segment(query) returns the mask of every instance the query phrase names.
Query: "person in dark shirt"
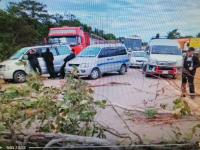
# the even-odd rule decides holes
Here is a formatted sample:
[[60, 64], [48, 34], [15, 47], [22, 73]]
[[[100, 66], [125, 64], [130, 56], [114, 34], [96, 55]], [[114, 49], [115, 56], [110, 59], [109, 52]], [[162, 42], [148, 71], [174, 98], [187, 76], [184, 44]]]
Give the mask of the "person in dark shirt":
[[185, 97], [186, 95], [186, 86], [187, 82], [189, 83], [189, 87], [190, 95], [193, 99], [195, 95], [194, 76], [195, 77], [196, 70], [200, 65], [199, 59], [198, 57], [194, 55], [194, 50], [196, 50], [192, 47], [190, 47], [187, 52], [187, 54], [185, 58], [184, 59], [183, 65], [182, 82], [182, 96]]
[[37, 58], [39, 57], [39, 55], [36, 51], [35, 49], [31, 49], [27, 55], [28, 55], [28, 59], [30, 63], [31, 66], [36, 73], [39, 71], [40, 76], [42, 73], [41, 68], [39, 64], [39, 62]]
[[48, 49], [47, 47], [46, 52], [42, 53], [42, 56], [46, 64], [47, 70], [50, 75], [50, 78], [53, 79], [56, 77], [55, 70], [54, 69], [54, 65], [53, 60], [54, 62], [54, 57], [52, 53], [52, 51], [51, 53], [49, 47]]
[[61, 68], [60, 71], [60, 77], [63, 79], [65, 76], [65, 67], [67, 62], [75, 58], [75, 54], [73, 50], [72, 51], [70, 54], [71, 55], [69, 55], [64, 59], [64, 63]]

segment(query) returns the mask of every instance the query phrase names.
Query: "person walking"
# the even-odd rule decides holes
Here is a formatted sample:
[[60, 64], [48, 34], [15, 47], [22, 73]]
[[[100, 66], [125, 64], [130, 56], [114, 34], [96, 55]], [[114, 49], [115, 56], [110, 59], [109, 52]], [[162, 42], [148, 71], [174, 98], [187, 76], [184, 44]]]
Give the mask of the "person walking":
[[184, 59], [183, 65], [182, 82], [182, 96], [185, 97], [186, 95], [186, 85], [188, 81], [189, 87], [190, 96], [193, 98], [195, 97], [195, 93], [194, 78], [196, 73], [196, 69], [200, 66], [199, 58], [196, 56], [194, 54], [195, 49], [192, 47], [190, 47], [187, 52], [186, 57]]
[[53, 60], [54, 62], [54, 57], [52, 53], [52, 51], [51, 53], [49, 47], [48, 49], [47, 47], [46, 52], [42, 53], [42, 56], [46, 64], [47, 70], [50, 76], [50, 79], [52, 79], [56, 78], [55, 69], [54, 70], [54, 65]]
[[72, 51], [70, 54], [71, 55], [69, 55], [64, 59], [64, 63], [61, 68], [60, 71], [60, 77], [63, 79], [65, 76], [65, 67], [67, 62], [75, 58], [75, 54], [73, 50]]
[[28, 59], [33, 70], [34, 70], [37, 74], [39, 70], [39, 73], [41, 76], [42, 72], [41, 67], [40, 67], [38, 59], [39, 55], [36, 51], [35, 49], [31, 49], [27, 55], [28, 55]]

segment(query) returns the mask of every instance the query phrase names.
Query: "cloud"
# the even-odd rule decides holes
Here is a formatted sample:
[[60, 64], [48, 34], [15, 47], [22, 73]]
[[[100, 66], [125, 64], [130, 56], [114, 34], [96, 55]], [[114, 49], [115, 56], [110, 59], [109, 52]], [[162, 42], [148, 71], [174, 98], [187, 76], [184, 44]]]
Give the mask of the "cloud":
[[45, 3], [46, 3], [49, 11], [52, 13], [71, 13], [76, 15], [83, 23], [87, 23], [93, 27], [103, 29], [106, 33], [110, 32], [115, 34], [118, 36], [129, 36], [135, 34], [140, 35], [146, 42], [153, 36], [157, 33], [164, 35], [171, 30], [178, 28], [182, 34], [189, 35], [196, 35], [200, 30], [199, 26], [200, 24], [200, 0], [184, 0], [184, 2], [181, 0], [91, 0], [53, 0], [49, 1], [45, 0], [36, 0]]

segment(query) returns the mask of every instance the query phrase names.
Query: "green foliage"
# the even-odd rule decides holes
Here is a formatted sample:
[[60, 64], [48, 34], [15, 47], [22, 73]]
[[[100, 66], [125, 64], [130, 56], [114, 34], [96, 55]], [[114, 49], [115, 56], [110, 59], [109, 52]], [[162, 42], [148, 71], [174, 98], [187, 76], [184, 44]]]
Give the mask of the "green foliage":
[[0, 61], [7, 59], [11, 55], [15, 52], [21, 47], [30, 46], [43, 43], [43, 39], [48, 36], [48, 32], [50, 27], [66, 26], [76, 26], [74, 27], [82, 26], [85, 32], [94, 33], [108, 40], [116, 39], [113, 34], [104, 34], [104, 31], [96, 29], [94, 32], [91, 27], [86, 24], [82, 23], [71, 13], [69, 19], [65, 19], [63, 15], [57, 14], [50, 15], [47, 10], [45, 4], [38, 2], [34, 0], [21, 0], [23, 1], [9, 3], [7, 11], [0, 10]]
[[200, 33], [198, 33], [196, 37], [199, 38], [200, 38]]
[[177, 111], [176, 112], [174, 115], [177, 117], [180, 117], [186, 115], [190, 115], [191, 113], [190, 107], [188, 106], [187, 102], [186, 102], [181, 99], [177, 99], [173, 102], [174, 104], [174, 105], [173, 109]]
[[145, 114], [147, 117], [147, 118], [151, 119], [156, 117], [157, 113], [157, 110], [154, 108], [149, 108], [145, 109]]
[[181, 35], [180, 34], [178, 31], [178, 29], [173, 29], [175, 30], [170, 31], [167, 36], [168, 39], [175, 39], [180, 38]]
[[[71, 75], [67, 80], [66, 85], [61, 89], [49, 87], [45, 87], [42, 83], [41, 79], [37, 76], [34, 75], [29, 77], [29, 81], [25, 85], [15, 86], [10, 87], [1, 93], [0, 98], [0, 131], [9, 131], [13, 133], [21, 131], [25, 128], [30, 129], [37, 121], [39, 131], [46, 132], [60, 132], [69, 134], [73, 134], [87, 136], [97, 136], [103, 138], [105, 137], [103, 130], [99, 125], [94, 122], [94, 118], [96, 114], [96, 107], [105, 108], [106, 101], [102, 101], [94, 102], [93, 95], [92, 97], [93, 90], [89, 88], [85, 82], [81, 80], [72, 78]], [[63, 95], [63, 100], [59, 100], [57, 99], [59, 95]]]

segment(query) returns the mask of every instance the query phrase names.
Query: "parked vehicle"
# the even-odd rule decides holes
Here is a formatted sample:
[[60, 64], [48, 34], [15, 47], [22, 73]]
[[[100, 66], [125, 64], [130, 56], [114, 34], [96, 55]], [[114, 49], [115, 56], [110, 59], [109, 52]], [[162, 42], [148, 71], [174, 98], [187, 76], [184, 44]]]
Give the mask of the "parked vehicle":
[[143, 70], [145, 72], [146, 76], [153, 75], [151, 74], [162, 75], [160, 74], [172, 75], [174, 79], [175, 78], [178, 72], [182, 67], [183, 60], [182, 51], [180, 50], [178, 42], [176, 40], [162, 39], [155, 39], [151, 41], [148, 48], [148, 60], [146, 64], [144, 65]]
[[126, 48], [123, 44], [96, 44], [98, 45], [93, 45], [88, 47], [83, 51], [74, 59], [67, 64], [66, 69], [67, 72], [72, 72], [75, 66], [78, 70], [78, 75], [81, 76], [86, 77], [90, 77], [91, 79], [95, 79], [100, 78], [102, 74], [110, 72], [117, 72], [120, 74], [126, 74], [124, 73], [128, 71], [127, 70], [129, 63], [129, 59]]
[[65, 27], [60, 27], [50, 28], [48, 36], [48, 43], [53, 44], [65, 44], [70, 45], [71, 49], [72, 48], [76, 55], [80, 53], [83, 49], [90, 45], [90, 38], [89, 33], [82, 31], [84, 30], [80, 27], [71, 27], [63, 26]]
[[144, 63], [146, 63], [148, 61], [147, 54], [146, 52], [142, 51], [133, 51], [131, 54], [130, 63], [130, 67], [142, 67]]
[[42, 70], [42, 74], [46, 74], [47, 72], [46, 64], [41, 56], [42, 53], [46, 51], [46, 48], [50, 48], [50, 51], [53, 53], [54, 57], [54, 65], [55, 71], [57, 74], [60, 70], [60, 69], [64, 62], [63, 60], [66, 56], [70, 54], [71, 50], [71, 49], [69, 46], [65, 45], [66, 46], [58, 45], [47, 45], [43, 46], [39, 46], [27, 47], [23, 48], [18, 51], [7, 60], [1, 63], [0, 64], [0, 78], [6, 80], [13, 80], [18, 83], [21, 83], [26, 81], [26, 76], [32, 72], [32, 68], [31, 68], [28, 60], [26, 59], [28, 58], [27, 55], [29, 51], [30, 50], [34, 48], [37, 52], [39, 55], [38, 61]]
[[135, 35], [135, 36], [130, 37], [126, 38], [122, 37], [124, 38], [120, 38], [120, 41], [125, 45], [128, 50], [128, 51], [132, 52], [133, 51], [137, 51], [142, 49], [142, 39], [138, 36]]

